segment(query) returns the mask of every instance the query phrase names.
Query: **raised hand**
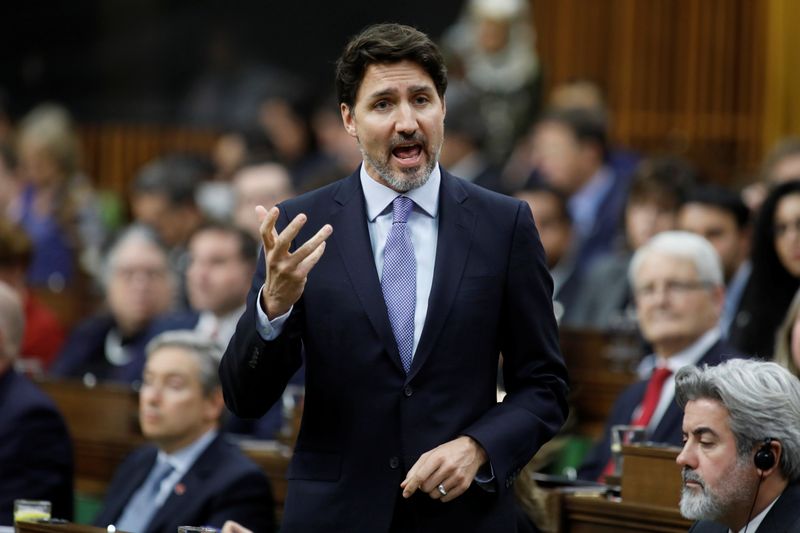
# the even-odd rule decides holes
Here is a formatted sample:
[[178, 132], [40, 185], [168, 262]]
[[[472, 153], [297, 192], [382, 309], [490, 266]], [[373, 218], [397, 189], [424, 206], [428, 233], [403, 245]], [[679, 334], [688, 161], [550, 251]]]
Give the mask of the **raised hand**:
[[326, 245], [325, 240], [332, 234], [333, 228], [328, 224], [324, 225], [317, 233], [293, 252], [288, 252], [291, 244], [307, 221], [306, 215], [301, 213], [294, 218], [279, 235], [275, 227], [279, 212], [278, 207], [272, 207], [269, 211], [260, 205], [255, 208], [260, 221], [260, 231], [265, 251], [266, 273], [262, 295], [262, 306], [269, 319], [273, 319], [288, 312], [301, 296], [306, 283], [308, 274], [322, 256]]

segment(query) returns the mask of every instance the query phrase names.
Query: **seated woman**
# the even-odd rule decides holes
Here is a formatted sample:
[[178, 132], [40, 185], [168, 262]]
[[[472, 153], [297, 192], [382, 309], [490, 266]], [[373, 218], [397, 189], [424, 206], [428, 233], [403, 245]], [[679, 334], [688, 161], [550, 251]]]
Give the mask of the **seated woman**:
[[739, 312], [729, 331], [729, 343], [748, 355], [770, 359], [773, 355], [776, 331], [781, 323], [800, 284], [800, 181], [790, 181], [776, 187], [763, 203], [754, 230], [751, 258], [753, 271], [742, 296]]

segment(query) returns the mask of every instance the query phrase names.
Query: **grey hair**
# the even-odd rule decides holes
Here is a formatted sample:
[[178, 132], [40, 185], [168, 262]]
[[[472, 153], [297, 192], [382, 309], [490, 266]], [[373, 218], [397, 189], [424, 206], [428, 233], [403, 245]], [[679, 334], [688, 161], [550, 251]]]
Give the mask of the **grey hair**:
[[173, 275], [168, 262], [168, 250], [159, 238], [153, 229], [142, 224], [133, 224], [126, 228], [116, 237], [108, 248], [104, 256], [101, 273], [101, 280], [104, 288], [108, 288], [108, 285], [117, 266], [117, 257], [120, 250], [128, 243], [134, 241], [142, 242], [151, 246], [159, 250], [164, 255], [165, 265], [170, 275]]
[[0, 281], [0, 331], [3, 343], [0, 349], [0, 360], [9, 360], [13, 362], [19, 354], [21, 346], [24, 329], [24, 317], [22, 304], [18, 295], [10, 286]]
[[730, 427], [735, 437], [739, 458], [746, 458], [752, 454], [754, 446], [768, 437], [782, 443], [782, 452], [779, 465], [782, 474], [792, 482], [800, 478], [800, 381], [786, 369], [776, 363], [742, 359], [732, 359], [716, 366], [700, 368], [693, 365], [682, 367], [675, 376], [675, 398], [682, 410], [690, 400], [707, 399], [719, 401], [728, 411]]
[[705, 238], [693, 233], [682, 231], [666, 231], [657, 234], [635, 252], [630, 264], [628, 275], [631, 286], [635, 286], [635, 276], [647, 256], [653, 253], [664, 254], [691, 261], [694, 265], [701, 282], [708, 283], [718, 287], [723, 285], [724, 281], [723, 272], [720, 259], [715, 249]]
[[192, 330], [172, 330], [161, 333], [148, 342], [146, 346], [146, 352], [148, 360], [157, 350], [167, 347], [171, 347], [183, 349], [192, 355], [197, 361], [199, 365], [199, 379], [205, 395], [207, 396], [220, 386], [218, 368], [222, 353], [222, 347], [204, 335]]

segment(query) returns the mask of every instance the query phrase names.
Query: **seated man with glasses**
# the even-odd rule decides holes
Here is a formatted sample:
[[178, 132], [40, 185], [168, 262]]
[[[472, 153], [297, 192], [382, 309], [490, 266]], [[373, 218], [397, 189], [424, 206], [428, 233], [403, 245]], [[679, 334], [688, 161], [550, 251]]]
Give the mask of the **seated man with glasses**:
[[742, 356], [722, 339], [719, 321], [724, 302], [724, 279], [719, 257], [712, 245], [702, 237], [687, 232], [671, 231], [658, 234], [635, 252], [627, 274], [633, 290], [640, 332], [653, 349], [653, 367], [647, 378], [626, 388], [615, 402], [601, 441], [595, 445], [579, 470], [578, 476], [584, 479], [600, 479], [614, 471], [610, 450], [611, 428], [615, 425], [632, 425], [645, 427], [647, 440], [679, 446], [682, 442], [681, 411], [674, 399], [674, 374], [685, 365], [714, 365], [733, 357]]

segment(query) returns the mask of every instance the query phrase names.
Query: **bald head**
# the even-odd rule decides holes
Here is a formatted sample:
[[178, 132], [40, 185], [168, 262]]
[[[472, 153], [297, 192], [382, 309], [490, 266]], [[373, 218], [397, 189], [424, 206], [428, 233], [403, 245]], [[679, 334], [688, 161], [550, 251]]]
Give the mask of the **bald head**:
[[0, 368], [7, 362], [13, 362], [19, 353], [24, 329], [24, 317], [22, 308], [22, 304], [17, 294], [10, 286], [5, 283], [0, 282]]

